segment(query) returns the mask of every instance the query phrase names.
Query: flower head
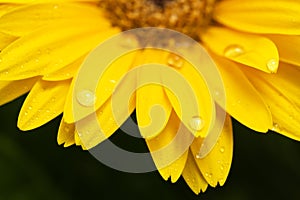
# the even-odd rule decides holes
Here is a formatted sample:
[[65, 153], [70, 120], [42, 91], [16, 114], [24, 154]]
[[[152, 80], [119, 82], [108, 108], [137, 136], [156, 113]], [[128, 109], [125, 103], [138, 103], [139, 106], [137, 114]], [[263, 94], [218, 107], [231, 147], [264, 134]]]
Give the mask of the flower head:
[[[13, 0], [0, 2], [0, 105], [4, 104], [24, 94], [29, 92], [20, 112], [17, 126], [23, 130], [30, 130], [38, 127], [64, 113], [58, 133], [58, 142], [66, 147], [75, 143], [89, 149], [113, 134], [135, 109], [140, 131], [152, 153], [170, 143], [181, 126], [186, 138], [195, 137], [191, 144], [172, 162], [165, 166], [162, 165], [167, 157], [176, 152], [176, 148], [158, 155], [153, 154], [153, 159], [160, 173], [166, 181], [169, 177], [173, 183], [182, 175], [189, 186], [196, 194], [206, 190], [207, 186], [223, 185], [228, 175], [232, 158], [233, 142], [230, 116], [252, 129], [259, 132], [274, 131], [296, 140], [300, 140], [300, 125], [299, 121], [300, 105], [299, 97], [300, 53], [299, 49], [300, 39], [300, 2], [293, 0], [249, 0], [243, 2], [236, 0], [166, 0], [162, 1], [146, 0], [137, 1], [129, 0], [90, 0], [31, 1]], [[117, 33], [130, 29], [149, 26], [167, 28], [181, 32], [193, 38], [205, 47], [216, 64], [223, 80], [226, 97], [226, 106], [221, 107], [228, 113], [221, 134], [213, 148], [207, 156], [198, 158], [199, 150], [209, 131], [207, 124], [211, 124], [212, 104], [209, 100], [210, 94], [204, 80], [185, 59], [166, 51], [147, 49], [141, 49], [122, 56], [112, 63], [99, 82], [95, 93], [88, 90], [73, 91], [79, 76], [80, 67], [89, 53], [99, 44]], [[189, 82], [197, 98], [198, 105], [203, 111], [202, 115], [187, 119], [183, 118], [176, 97], [166, 88], [161, 85], [148, 85], [138, 88], [130, 97], [127, 111], [121, 112], [117, 121], [114, 117], [114, 111], [111, 106], [116, 85], [120, 88], [116, 91], [121, 98], [135, 83], [145, 81], [149, 75], [141, 70], [133, 82], [118, 84], [124, 75], [138, 66], [152, 62], [159, 63], [172, 67]], [[83, 134], [74, 123], [79, 123], [80, 127], [91, 132], [95, 131], [95, 118], [100, 124], [104, 136], [91, 141], [88, 145], [82, 140], [90, 140], [88, 134]], [[95, 104], [96, 110], [94, 119], [89, 111], [74, 118], [74, 98], [83, 106], [88, 107]], [[160, 129], [144, 128], [153, 118], [162, 125]], [[152, 119], [148, 114], [153, 105], [160, 105], [164, 110], [164, 115], [154, 109]], [[125, 41], [132, 45], [133, 41], [141, 42], [139, 34], [133, 40]], [[89, 80], [81, 84], [88, 84], [94, 80]]]

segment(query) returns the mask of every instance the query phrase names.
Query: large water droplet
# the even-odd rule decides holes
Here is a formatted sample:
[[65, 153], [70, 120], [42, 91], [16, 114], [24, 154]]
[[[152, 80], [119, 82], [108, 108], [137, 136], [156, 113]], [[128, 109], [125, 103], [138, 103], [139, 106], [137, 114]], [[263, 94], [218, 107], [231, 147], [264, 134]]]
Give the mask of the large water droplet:
[[199, 117], [200, 116], [194, 116], [196, 117], [192, 117], [192, 119], [190, 121], [190, 126], [193, 130], [197, 131], [201, 131], [203, 129], [204, 125], [204, 120]]
[[278, 61], [275, 59], [271, 59], [267, 62], [267, 66], [268, 70], [270, 70], [271, 73], [276, 73], [278, 68]]
[[167, 63], [169, 66], [177, 68], [181, 68], [183, 66], [184, 62], [184, 61], [181, 57], [174, 54], [170, 54], [168, 58]]
[[227, 57], [234, 58], [239, 56], [245, 53], [245, 51], [243, 47], [239, 45], [237, 45], [233, 44], [235, 45], [230, 45], [225, 48], [224, 51], [224, 56]]
[[93, 106], [95, 104], [96, 98], [95, 94], [92, 91], [88, 90], [83, 90], [79, 92], [78, 92], [76, 96], [76, 98], [79, 104], [83, 105], [81, 106], [89, 107]]

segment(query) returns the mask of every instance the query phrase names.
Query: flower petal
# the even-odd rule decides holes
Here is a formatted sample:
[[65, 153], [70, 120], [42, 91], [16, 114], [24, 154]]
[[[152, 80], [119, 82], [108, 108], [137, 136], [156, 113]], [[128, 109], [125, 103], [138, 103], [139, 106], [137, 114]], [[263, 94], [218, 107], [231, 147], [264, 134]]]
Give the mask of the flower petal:
[[15, 81], [0, 81], [0, 105], [2, 105], [9, 102], [26, 93], [30, 90], [37, 81], [39, 78], [37, 77], [32, 78], [23, 80]]
[[[273, 42], [265, 37], [239, 32], [225, 28], [211, 27], [201, 35], [201, 37], [206, 46], [210, 48], [213, 52], [220, 56], [224, 56], [232, 60], [261, 70], [265, 72], [272, 73], [276, 72], [278, 67], [279, 59], [277, 48]], [[272, 64], [270, 67], [270, 63]]]
[[[170, 68], [175, 70], [176, 73], [170, 73], [169, 68], [162, 68], [162, 77], [164, 85], [166, 84], [165, 91], [175, 111], [181, 120], [188, 129], [197, 137], [205, 137], [209, 131], [211, 123], [214, 119], [215, 108], [208, 87], [206, 82], [202, 76], [199, 71], [197, 71], [193, 65], [186, 61], [182, 60], [181, 68], [176, 67]], [[194, 118], [200, 118], [202, 123], [206, 125], [196, 128], [191, 126], [191, 122]], [[193, 106], [199, 107], [196, 110]], [[170, 56], [175, 56], [177, 55], [170, 54]], [[175, 58], [178, 59], [183, 59], [181, 58]], [[198, 105], [193, 105], [195, 103]]]
[[[60, 3], [50, 2], [46, 4], [29, 4], [22, 6], [7, 13], [0, 18], [0, 30], [6, 33], [17, 36], [22, 36], [31, 32], [36, 29], [40, 27], [59, 20], [66, 19], [72, 19], [76, 20], [79, 18], [92, 18], [90, 19], [101, 17], [101, 12], [96, 6], [87, 4], [79, 3]], [[78, 15], [78, 13], [84, 13], [84, 15]], [[106, 23], [108, 27], [108, 22], [106, 22]]]
[[[97, 20], [88, 20], [78, 21], [61, 21], [40, 29], [20, 38], [5, 48], [0, 54], [0, 58], [3, 62], [0, 62], [0, 79], [5, 80], [14, 80], [23, 79], [35, 76], [47, 74], [62, 68], [71, 63], [88, 52], [90, 50], [95, 47], [98, 43], [106, 39], [110, 36], [118, 32], [118, 30], [99, 25]], [[56, 30], [50, 34], [48, 30]], [[104, 27], [109, 30], [103, 31]]]
[[223, 130], [219, 138], [217, 143], [211, 152], [205, 157], [201, 159], [197, 157], [203, 141], [201, 138], [196, 138], [191, 147], [192, 154], [196, 157], [196, 163], [201, 172], [204, 176], [205, 180], [213, 187], [217, 186], [218, 182], [222, 186], [225, 182], [229, 173], [230, 168], [232, 160], [233, 150], [233, 134], [231, 122], [229, 115], [227, 115], [223, 129]]
[[86, 56], [85, 54], [84, 56], [83, 56], [72, 63], [61, 69], [56, 71], [49, 74], [45, 74], [42, 78], [43, 80], [48, 81], [60, 81], [69, 79], [74, 77], [84, 60]]
[[0, 32], [0, 52], [7, 46], [15, 40], [17, 39], [16, 37]]
[[240, 69], [240, 67], [233, 62], [218, 56], [211, 54], [215, 61], [221, 74], [225, 88], [226, 98], [226, 108], [224, 108], [227, 112], [241, 123], [250, 128], [256, 131], [261, 132], [267, 132], [272, 126], [272, 119], [270, 111], [265, 103], [263, 99], [247, 78]]
[[300, 42], [300, 35], [296, 36], [276, 35], [268, 35], [269, 38], [273, 41], [274, 41], [278, 49], [280, 57], [280, 61], [281, 60], [285, 62], [299, 66], [300, 66], [300, 48], [299, 50]]
[[258, 0], [245, 1], [233, 0], [227, 0], [225, 1], [220, 1], [215, 7], [213, 14], [214, 19], [221, 23], [233, 28], [247, 32], [256, 33], [267, 33], [295, 35], [300, 35], [300, 17], [299, 13], [300, 7], [300, 2], [296, 0], [262, 0], [264, 1]]
[[30, 130], [39, 127], [53, 119], [62, 113], [65, 102], [65, 97], [61, 94], [65, 94], [69, 91], [70, 81], [52, 82], [48, 82], [40, 80], [34, 86], [31, 90], [24, 103], [20, 112], [18, 120], [18, 127], [22, 130]]
[[205, 192], [208, 186], [208, 184], [204, 178], [199, 170], [194, 158], [194, 157], [191, 151], [189, 151], [189, 153], [184, 170], [183, 169], [182, 175], [185, 181], [191, 189], [195, 194], [198, 194], [202, 191], [203, 192]]
[[[107, 67], [105, 71], [97, 81], [96, 96], [97, 97], [95, 107], [96, 110], [100, 108], [109, 98], [112, 94], [122, 79], [132, 66], [134, 61], [137, 56], [137, 52], [132, 52], [127, 54], [120, 57], [116, 60], [108, 67]], [[89, 115], [94, 112], [94, 110], [81, 112], [76, 114], [76, 121], [74, 118], [74, 105], [73, 101], [76, 96], [73, 89], [72, 89], [67, 96], [67, 99], [64, 111], [64, 118], [67, 123], [73, 123]], [[80, 83], [87, 88], [88, 88], [95, 83], [87, 79], [86, 83]], [[77, 79], [80, 74], [76, 75], [72, 82], [71, 87], [74, 88], [74, 84], [77, 84]], [[89, 73], [95, 73], [93, 70]], [[128, 88], [129, 89], [132, 87]]]
[[74, 139], [75, 131], [75, 125], [73, 124], [69, 124], [65, 123], [63, 119], [62, 119], [60, 124], [57, 137], [57, 141], [59, 145], [64, 144], [64, 147], [68, 147], [74, 144], [75, 144], [75, 137]]
[[275, 74], [266, 74], [249, 69], [243, 67], [243, 70], [260, 93], [270, 108], [273, 118], [273, 130], [293, 139], [300, 141], [300, 91], [299, 87], [300, 83], [300, 69], [295, 66], [283, 63], [280, 63], [279, 71]]
[[80, 138], [81, 142], [86, 149], [90, 149], [94, 147], [112, 135], [126, 120], [135, 109], [136, 102], [136, 98], [135, 93], [130, 97], [128, 96], [136, 84], [130, 80], [124, 80], [118, 87], [112, 97], [111, 97], [94, 113], [77, 122], [76, 123], [76, 131]]
[[[137, 100], [136, 110], [137, 120], [141, 134], [145, 138], [149, 139], [154, 137], [158, 135], [166, 126], [169, 120], [170, 115], [172, 110], [172, 106], [168, 100], [161, 82], [162, 82], [159, 72], [150, 66], [147, 66], [147, 68], [138, 68], [141, 69], [137, 71], [137, 76], [138, 86], [142, 86], [136, 90], [137, 96]], [[165, 64], [167, 57], [167, 52], [163, 51], [155, 50], [151, 49], [147, 49], [143, 51], [143, 55], [138, 59], [142, 62], [136, 63], [139, 65], [153, 63]]]
[[188, 148], [193, 139], [192, 134], [181, 124], [180, 120], [174, 111], [173, 111], [171, 115], [168, 123], [164, 130], [157, 136], [152, 139], [146, 139], [146, 142], [150, 151], [155, 164], [158, 170], [162, 177], [167, 181], [170, 176], [172, 183], [176, 182], [179, 178], [184, 168], [187, 159], [188, 153]]

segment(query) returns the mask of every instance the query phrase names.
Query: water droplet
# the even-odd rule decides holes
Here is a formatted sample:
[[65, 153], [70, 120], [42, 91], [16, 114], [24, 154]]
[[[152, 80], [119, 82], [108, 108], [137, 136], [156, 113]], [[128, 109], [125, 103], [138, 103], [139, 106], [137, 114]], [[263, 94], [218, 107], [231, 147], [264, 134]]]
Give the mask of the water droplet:
[[32, 106], [30, 106], [29, 105], [28, 110], [32, 110]]
[[24, 115], [27, 116], [28, 114], [27, 110], [25, 113], [24, 111]]
[[112, 84], [116, 84], [116, 80], [112, 80], [114, 79], [110, 80], [110, 81]]
[[182, 58], [181, 57], [174, 54], [170, 54], [168, 58], [167, 63], [169, 66], [177, 68], [181, 68], [183, 66], [184, 62]]
[[235, 45], [230, 45], [224, 49], [224, 55], [225, 57], [229, 57], [234, 58], [239, 56], [245, 53], [245, 51], [243, 47], [239, 45], [237, 45], [233, 44]]
[[273, 123], [273, 126], [271, 130], [274, 131], [279, 131], [280, 129], [280, 128], [279, 124], [275, 123]]
[[79, 92], [78, 92], [76, 96], [78, 103], [82, 105], [82, 106], [89, 107], [93, 106], [95, 102], [96, 98], [95, 94], [92, 91], [88, 90], [83, 90]]
[[64, 127], [64, 131], [67, 133], [69, 133], [70, 129], [69, 127]]
[[196, 159], [200, 159], [201, 157], [199, 153], [197, 154], [196, 155]]
[[134, 36], [126, 35], [128, 36], [125, 36], [121, 42], [121, 47], [128, 48], [137, 48], [138, 46], [138, 42]]
[[192, 119], [190, 121], [190, 126], [193, 130], [197, 131], [201, 131], [202, 130], [204, 126], [204, 121], [198, 116], [194, 116], [196, 117], [192, 117]]
[[267, 66], [268, 70], [270, 70], [271, 73], [276, 73], [278, 68], [278, 61], [275, 59], [271, 59], [267, 62]]
[[221, 165], [220, 168], [221, 172], [222, 171], [224, 170], [224, 166]]
[[82, 137], [82, 133], [78, 133], [78, 136], [81, 137]]
[[223, 153], [225, 152], [225, 147], [223, 145], [220, 149], [220, 152]]

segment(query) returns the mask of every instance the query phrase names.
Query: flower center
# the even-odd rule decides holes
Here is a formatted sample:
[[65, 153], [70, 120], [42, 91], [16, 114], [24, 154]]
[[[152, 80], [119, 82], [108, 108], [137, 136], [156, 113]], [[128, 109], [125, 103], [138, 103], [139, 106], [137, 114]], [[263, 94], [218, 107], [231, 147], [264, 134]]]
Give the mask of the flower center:
[[100, 7], [104, 8], [107, 12], [106, 13], [113, 26], [116, 26], [122, 29], [123, 31], [135, 28], [148, 27], [156, 27], [167, 28], [181, 32], [197, 40], [199, 39], [199, 34], [205, 27], [211, 23], [211, 14], [216, 0], [100, 0]]

